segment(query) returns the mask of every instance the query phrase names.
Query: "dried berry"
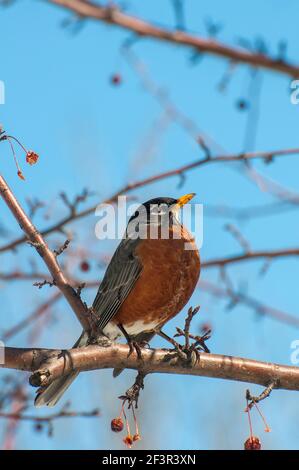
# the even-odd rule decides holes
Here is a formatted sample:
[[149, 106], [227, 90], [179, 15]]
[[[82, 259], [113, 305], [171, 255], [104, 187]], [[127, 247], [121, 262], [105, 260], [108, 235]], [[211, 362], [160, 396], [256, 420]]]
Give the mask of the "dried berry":
[[120, 74], [116, 73], [111, 76], [111, 83], [116, 86], [121, 84], [122, 82], [122, 78]]
[[123, 440], [124, 444], [129, 448], [131, 448], [133, 444], [134, 440], [132, 436], [129, 433]]
[[80, 265], [80, 269], [84, 272], [85, 272], [89, 271], [90, 267], [89, 263], [87, 263], [89, 262], [85, 260], [81, 262]]
[[123, 429], [124, 425], [123, 421], [121, 417], [116, 418], [112, 419], [111, 424], [111, 430], [114, 432], [121, 432]]
[[256, 436], [252, 436], [247, 439], [244, 444], [244, 449], [247, 450], [261, 450], [261, 444], [260, 439]]
[[21, 170], [19, 169], [17, 172], [17, 174], [20, 179], [25, 180], [25, 178]]
[[26, 155], [26, 162], [31, 165], [36, 164], [39, 158], [38, 154], [32, 151], [28, 151]]

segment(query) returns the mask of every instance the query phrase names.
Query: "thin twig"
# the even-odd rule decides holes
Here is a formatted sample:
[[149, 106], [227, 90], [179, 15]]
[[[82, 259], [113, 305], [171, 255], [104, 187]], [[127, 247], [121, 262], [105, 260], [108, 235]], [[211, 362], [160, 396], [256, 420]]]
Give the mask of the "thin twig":
[[133, 407], [138, 408], [138, 401], [140, 393], [140, 391], [144, 389], [144, 379], [146, 374], [144, 372], [138, 371], [134, 384], [127, 390], [125, 394], [119, 397], [124, 403], [127, 402], [128, 404], [128, 409], [133, 408]]
[[273, 250], [265, 250], [255, 251], [239, 254], [241, 255], [236, 255], [213, 259], [205, 261], [201, 264], [202, 268], [219, 267], [246, 261], [265, 259], [283, 258], [288, 257], [299, 256], [299, 248], [295, 247], [296, 248], [292, 248]]
[[[180, 166], [172, 170], [160, 173], [144, 179], [128, 184], [118, 191], [112, 196], [101, 203], [106, 204], [116, 202], [118, 197], [132, 191], [161, 180], [176, 176], [180, 177], [186, 173], [205, 164], [216, 163], [237, 162], [249, 159], [264, 159], [271, 154], [274, 157], [284, 157], [288, 155], [292, 155], [299, 154], [299, 148], [295, 148], [291, 149], [286, 149], [267, 152], [256, 152], [227, 155], [221, 155], [210, 158], [205, 158], [194, 161], [186, 165]], [[98, 206], [98, 204], [90, 206], [89, 208], [77, 212], [73, 215], [69, 214], [56, 223], [41, 231], [40, 233], [43, 237], [54, 232], [61, 232], [64, 226], [74, 221], [92, 214]], [[0, 247], [0, 253], [15, 249], [15, 248], [29, 240], [26, 236], [16, 239]]]
[[96, 417], [100, 415], [99, 409], [94, 410], [85, 412], [67, 411], [62, 410], [56, 413], [53, 413], [49, 415], [42, 416], [38, 416], [20, 413], [0, 412], [0, 418], [11, 419], [25, 421], [31, 421], [41, 423], [47, 423], [54, 420], [62, 418], [86, 417]]
[[276, 386], [277, 385], [276, 381], [272, 381], [263, 391], [260, 395], [256, 396], [252, 396], [249, 390], [247, 388], [246, 394], [246, 398], [248, 403], [247, 408], [247, 409], [251, 409], [254, 405], [254, 404], [259, 402], [263, 400], [268, 397]]
[[55, 248], [54, 253], [56, 257], [63, 253], [68, 247], [70, 243], [70, 239], [66, 239], [64, 243], [56, 250]]

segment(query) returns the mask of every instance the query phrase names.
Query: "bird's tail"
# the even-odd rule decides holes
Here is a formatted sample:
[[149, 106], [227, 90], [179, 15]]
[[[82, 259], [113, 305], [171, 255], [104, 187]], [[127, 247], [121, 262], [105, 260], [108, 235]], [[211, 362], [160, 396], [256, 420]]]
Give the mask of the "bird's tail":
[[[49, 385], [45, 387], [40, 387], [37, 391], [37, 395], [34, 404], [36, 407], [47, 406], [53, 407], [59, 400], [80, 372], [71, 372], [71, 373], [55, 380]], [[84, 331], [76, 343], [73, 348], [86, 346], [88, 343], [88, 336]]]

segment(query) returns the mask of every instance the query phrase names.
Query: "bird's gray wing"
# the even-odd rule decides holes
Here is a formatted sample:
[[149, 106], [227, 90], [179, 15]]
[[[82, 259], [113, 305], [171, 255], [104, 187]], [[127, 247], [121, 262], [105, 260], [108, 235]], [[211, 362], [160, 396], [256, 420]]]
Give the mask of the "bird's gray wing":
[[135, 250], [140, 240], [136, 239], [127, 238], [122, 240], [111, 260], [93, 303], [93, 309], [98, 318], [97, 325], [100, 330], [103, 330], [108, 323], [113, 318], [133, 287], [139, 276], [142, 270], [142, 265], [138, 258], [135, 254]]

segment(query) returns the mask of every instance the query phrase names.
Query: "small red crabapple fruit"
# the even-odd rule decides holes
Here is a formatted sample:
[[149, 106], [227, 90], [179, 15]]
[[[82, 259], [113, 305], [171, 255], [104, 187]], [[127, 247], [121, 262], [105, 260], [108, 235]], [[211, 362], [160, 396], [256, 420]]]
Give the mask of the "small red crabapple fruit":
[[89, 263], [87, 263], [89, 262], [85, 260], [80, 263], [80, 267], [81, 271], [85, 272], [89, 271], [90, 267]]
[[121, 84], [122, 82], [122, 78], [120, 74], [118, 73], [114, 73], [111, 77], [111, 83], [116, 86]]
[[256, 436], [251, 436], [245, 441], [244, 446], [244, 450], [261, 450], [261, 444], [260, 439]]
[[36, 164], [39, 158], [38, 154], [32, 151], [28, 151], [26, 155], [26, 162], [31, 165]]
[[19, 169], [17, 172], [17, 174], [20, 179], [25, 180], [25, 178], [21, 170]]
[[124, 444], [129, 448], [131, 448], [133, 444], [134, 440], [132, 436], [129, 433], [123, 440]]
[[124, 426], [123, 421], [121, 417], [117, 417], [117, 418], [112, 419], [111, 424], [111, 430], [114, 432], [120, 432], [122, 431]]

